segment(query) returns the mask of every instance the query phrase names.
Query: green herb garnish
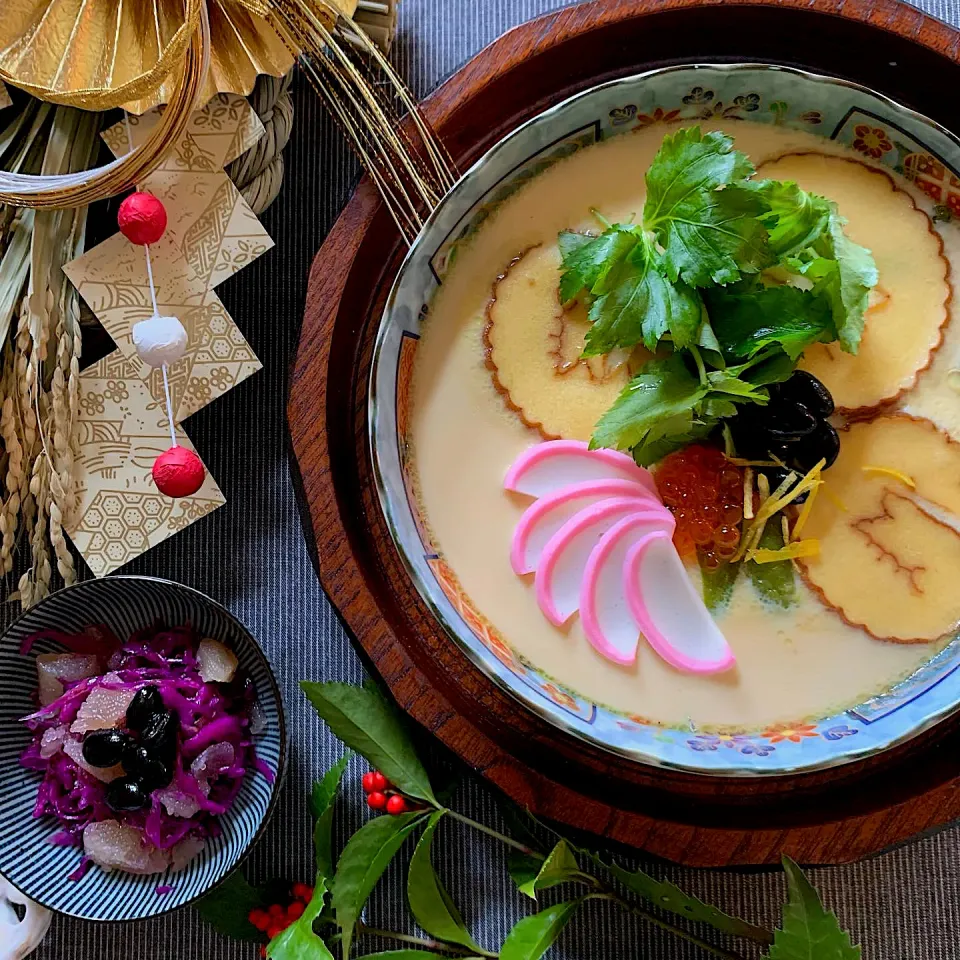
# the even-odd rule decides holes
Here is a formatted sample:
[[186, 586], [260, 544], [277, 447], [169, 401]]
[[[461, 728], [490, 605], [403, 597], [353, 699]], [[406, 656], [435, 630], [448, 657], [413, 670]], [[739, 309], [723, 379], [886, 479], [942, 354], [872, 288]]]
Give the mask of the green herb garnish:
[[598, 237], [564, 231], [558, 239], [563, 262], [559, 299], [587, 298], [591, 323], [583, 354], [591, 356], [642, 344], [659, 355], [645, 364], [593, 430], [592, 446], [631, 450], [638, 463], [648, 464], [710, 433], [721, 420], [735, 416], [741, 403], [767, 404], [767, 386], [788, 379], [804, 350], [815, 342], [838, 342], [846, 352], [857, 353], [870, 291], [878, 279], [871, 253], [847, 238], [835, 204], [790, 182], [753, 179], [754, 167], [728, 136], [691, 127], [666, 136], [646, 175], [647, 196], [640, 224], [607, 224]]

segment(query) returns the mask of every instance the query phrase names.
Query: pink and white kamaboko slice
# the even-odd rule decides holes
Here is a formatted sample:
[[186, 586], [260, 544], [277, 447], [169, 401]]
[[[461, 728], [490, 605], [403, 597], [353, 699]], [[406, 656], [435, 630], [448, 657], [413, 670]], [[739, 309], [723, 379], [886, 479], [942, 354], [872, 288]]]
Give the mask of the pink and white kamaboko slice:
[[583, 509], [612, 497], [630, 497], [646, 501], [651, 506], [660, 507], [660, 501], [644, 485], [631, 480], [613, 479], [589, 480], [563, 487], [538, 499], [526, 510], [515, 528], [511, 548], [511, 564], [515, 573], [522, 575], [534, 572], [538, 566], [545, 546], [564, 524]]
[[517, 458], [505, 477], [504, 486], [507, 490], [535, 497], [542, 497], [570, 485], [593, 480], [620, 479], [633, 481], [646, 487], [652, 495], [657, 496], [655, 483], [651, 474], [636, 464], [631, 457], [617, 451], [606, 449], [590, 450], [585, 442], [571, 440], [545, 441], [528, 449]]
[[735, 662], [734, 653], [687, 576], [682, 561], [674, 548], [669, 533], [654, 531], [643, 536], [627, 553], [623, 569], [623, 590], [630, 609], [646, 639], [661, 657], [679, 670], [696, 673], [714, 673], [730, 669]]

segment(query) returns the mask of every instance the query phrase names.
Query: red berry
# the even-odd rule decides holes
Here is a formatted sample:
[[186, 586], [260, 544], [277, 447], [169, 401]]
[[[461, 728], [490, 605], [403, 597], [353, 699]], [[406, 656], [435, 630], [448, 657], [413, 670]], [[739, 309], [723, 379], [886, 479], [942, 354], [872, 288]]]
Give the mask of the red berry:
[[256, 908], [250, 911], [248, 918], [250, 923], [257, 929], [261, 931], [266, 931], [270, 923], [270, 919], [268, 915], [264, 910]]
[[394, 794], [388, 800], [386, 804], [386, 810], [391, 815], [398, 815], [404, 813], [407, 809], [407, 805], [404, 797]]
[[367, 805], [372, 809], [377, 810], [381, 810], [386, 807], [388, 802], [385, 794], [378, 791], [370, 793], [367, 797]]
[[378, 771], [372, 771], [372, 778], [373, 790], [383, 792], [389, 788], [390, 783], [382, 773]]
[[118, 212], [118, 225], [121, 232], [128, 240], [139, 245], [148, 245], [156, 242], [162, 237], [167, 225], [167, 214], [161, 201], [150, 193], [138, 191], [124, 198]]
[[313, 893], [313, 889], [306, 884], [297, 882], [293, 886], [293, 895], [298, 899], [308, 902], [312, 899]]
[[268, 911], [269, 918], [275, 922], [284, 919], [286, 912], [284, 907], [279, 904], [273, 904], [269, 906]]
[[265, 946], [261, 946], [260, 951], [260, 955], [263, 959], [267, 957], [267, 947]]
[[299, 919], [303, 914], [305, 910], [305, 904], [300, 901], [294, 901], [287, 907], [287, 917], [290, 922], [293, 922]]
[[268, 928], [267, 935], [271, 940], [280, 935], [286, 928], [286, 924], [274, 924]]
[[374, 780], [375, 776], [375, 771], [369, 771], [362, 776], [362, 789], [368, 794], [381, 788], [376, 787]]

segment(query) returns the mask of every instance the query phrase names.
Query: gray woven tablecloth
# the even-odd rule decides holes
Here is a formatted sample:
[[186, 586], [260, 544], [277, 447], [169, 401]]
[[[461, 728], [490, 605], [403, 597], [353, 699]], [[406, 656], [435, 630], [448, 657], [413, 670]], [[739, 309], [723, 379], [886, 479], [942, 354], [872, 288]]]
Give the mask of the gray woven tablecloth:
[[[191, 419], [187, 429], [227, 497], [227, 505], [141, 558], [127, 570], [165, 576], [190, 584], [223, 601], [260, 638], [284, 687], [293, 745], [290, 774], [276, 816], [250, 862], [253, 877], [310, 878], [311, 842], [305, 795], [312, 779], [340, 756], [341, 745], [325, 731], [296, 689], [302, 678], [360, 681], [361, 665], [323, 595], [308, 557], [290, 479], [284, 414], [288, 371], [297, 340], [310, 261], [357, 180], [358, 170], [305, 82], [297, 81], [294, 137], [286, 152], [287, 176], [279, 201], [262, 217], [277, 247], [217, 290], [264, 364], [264, 370]], [[867, 960], [957, 960], [960, 956], [960, 832], [955, 827], [858, 865], [813, 871], [814, 880], [865, 948]], [[561, 0], [403, 0], [394, 59], [416, 92], [422, 95], [481, 47], [512, 26], [564, 4]], [[254, 960], [259, 950], [218, 936], [188, 908], [154, 921], [116, 926], [57, 921], [38, 956], [46, 960]], [[482, 944], [495, 949], [526, 908], [507, 877], [501, 849], [461, 830], [449, 829], [434, 844], [440, 871]], [[568, 929], [551, 956], [583, 960], [701, 960], [708, 955], [596, 901]], [[776, 923], [785, 884], [779, 871], [697, 871], [663, 866], [663, 874], [697, 895], [760, 922]], [[407, 930], [401, 871], [392, 871], [375, 893], [369, 908], [370, 924]], [[498, 817], [490, 790], [477, 782], [462, 786], [455, 805], [479, 819], [495, 824]], [[337, 831], [342, 842], [364, 815], [356, 787], [357, 767]], [[944, 19], [960, 22], [959, 0], [927, 0], [918, 5]], [[363, 944], [371, 951], [393, 946], [373, 941]]]

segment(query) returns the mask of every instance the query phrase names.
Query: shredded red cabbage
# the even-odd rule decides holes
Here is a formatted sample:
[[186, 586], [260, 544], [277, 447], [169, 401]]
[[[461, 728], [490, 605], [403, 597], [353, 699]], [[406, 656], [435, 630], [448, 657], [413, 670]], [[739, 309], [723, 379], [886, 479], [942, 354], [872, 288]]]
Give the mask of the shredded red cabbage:
[[[109, 819], [139, 828], [148, 842], [166, 852], [187, 838], [204, 839], [220, 834], [217, 818], [230, 810], [250, 766], [273, 783], [273, 772], [256, 757], [250, 734], [251, 710], [256, 698], [252, 682], [239, 672], [230, 683], [205, 682], [200, 675], [196, 649], [201, 637], [190, 626], [175, 629], [143, 629], [122, 643], [105, 627], [89, 628], [76, 637], [49, 630], [30, 638], [22, 646], [26, 654], [38, 638], [54, 640], [71, 652], [99, 655], [105, 663], [103, 676], [63, 682], [64, 692], [59, 698], [24, 719], [34, 737], [19, 759], [23, 767], [43, 773], [33, 815], [56, 817], [59, 829], [49, 840], [55, 845], [82, 845], [83, 828], [89, 824]], [[180, 736], [171, 790], [198, 808], [191, 817], [171, 815], [154, 793], [147, 809], [119, 814], [106, 805], [106, 783], [78, 765], [55, 741], [46, 747], [49, 757], [40, 752], [44, 733], [53, 730], [81, 740], [83, 735], [68, 732], [88, 694], [95, 688], [134, 691], [149, 685], [157, 687], [165, 707], [180, 718]], [[234, 757], [225, 768], [217, 766], [208, 780], [200, 781], [190, 768], [204, 750], [218, 744], [230, 744]], [[71, 879], [80, 879], [89, 865], [86, 856]]]

